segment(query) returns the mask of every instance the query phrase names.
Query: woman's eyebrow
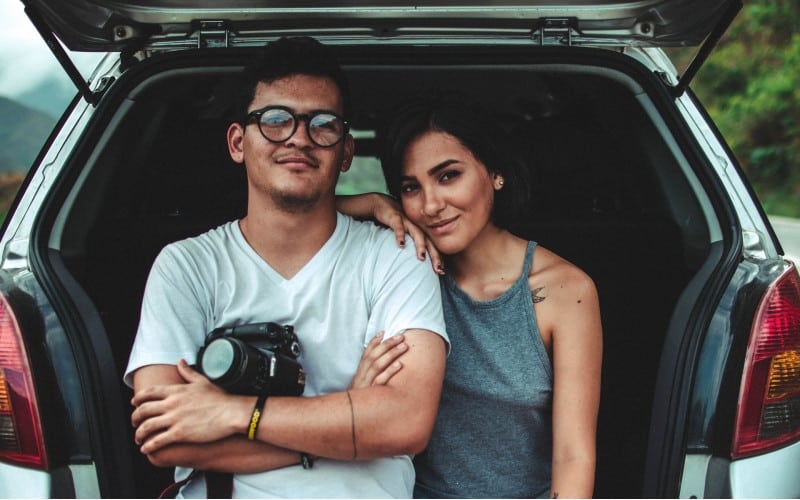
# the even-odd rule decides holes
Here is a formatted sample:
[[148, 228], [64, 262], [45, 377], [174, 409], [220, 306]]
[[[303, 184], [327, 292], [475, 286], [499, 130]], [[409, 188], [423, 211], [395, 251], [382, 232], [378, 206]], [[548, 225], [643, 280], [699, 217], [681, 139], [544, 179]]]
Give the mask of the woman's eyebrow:
[[[459, 160], [453, 159], [448, 159], [432, 167], [427, 171], [427, 175], [432, 176], [451, 165], [459, 162]], [[412, 176], [401, 176], [401, 181], [408, 180], [413, 180], [416, 178]]]
[[459, 163], [459, 161], [455, 159], [448, 159], [434, 166], [427, 171], [427, 175], [433, 175], [442, 170], [455, 163]]

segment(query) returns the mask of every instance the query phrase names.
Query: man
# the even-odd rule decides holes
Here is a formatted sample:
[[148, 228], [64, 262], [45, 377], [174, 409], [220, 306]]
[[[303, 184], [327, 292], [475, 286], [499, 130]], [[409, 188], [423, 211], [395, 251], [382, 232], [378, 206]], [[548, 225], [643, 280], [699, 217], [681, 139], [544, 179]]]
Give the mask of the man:
[[[156, 259], [148, 279], [139, 328], [124, 379], [133, 386], [135, 439], [141, 450], [157, 466], [176, 466], [176, 479], [186, 478], [190, 470], [234, 472], [233, 497], [409, 497], [415, 480], [410, 457], [424, 448], [432, 430], [440, 394], [447, 347], [437, 278], [411, 249], [398, 249], [392, 232], [342, 215], [335, 211], [334, 189], [339, 173], [348, 170], [355, 145], [341, 116], [348, 112], [347, 89], [343, 74], [325, 47], [310, 38], [282, 39], [267, 46], [261, 59], [244, 72], [243, 120], [230, 125], [226, 138], [233, 161], [245, 164], [248, 182], [247, 216], [199, 236], [168, 245]], [[303, 348], [299, 359], [307, 374], [304, 397], [269, 397], [264, 403], [256, 397], [227, 394], [190, 367], [208, 332], [219, 327], [266, 321], [293, 326]], [[401, 368], [386, 384], [350, 387], [366, 343], [383, 330], [392, 349], [405, 349]], [[179, 493], [187, 497], [208, 497], [202, 476], [193, 477]]]

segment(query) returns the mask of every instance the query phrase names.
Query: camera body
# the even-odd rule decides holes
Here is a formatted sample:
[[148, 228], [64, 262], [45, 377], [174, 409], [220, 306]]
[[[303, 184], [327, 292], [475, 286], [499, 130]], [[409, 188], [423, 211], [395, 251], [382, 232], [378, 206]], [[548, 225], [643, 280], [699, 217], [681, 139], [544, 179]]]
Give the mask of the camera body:
[[213, 330], [198, 353], [198, 369], [210, 380], [230, 393], [249, 395], [297, 396], [302, 395], [305, 385], [305, 372], [297, 359], [300, 353], [300, 345], [292, 326], [269, 322], [263, 322], [230, 327], [224, 327]]

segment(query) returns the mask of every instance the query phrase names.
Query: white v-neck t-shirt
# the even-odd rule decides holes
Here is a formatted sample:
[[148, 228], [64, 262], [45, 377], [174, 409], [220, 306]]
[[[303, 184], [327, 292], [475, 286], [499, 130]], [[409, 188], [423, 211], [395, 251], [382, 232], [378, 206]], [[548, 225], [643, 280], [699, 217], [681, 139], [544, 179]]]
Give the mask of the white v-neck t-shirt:
[[[413, 328], [433, 331], [447, 340], [442, 311], [439, 282], [428, 261], [420, 262], [411, 243], [403, 249], [398, 248], [393, 232], [369, 222], [360, 222], [338, 213], [336, 229], [329, 239], [295, 276], [287, 280], [268, 265], [248, 244], [235, 220], [203, 234], [167, 245], [155, 259], [146, 285], [139, 326], [124, 378], [132, 386], [132, 373], [140, 367], [155, 364], [175, 364], [182, 358], [192, 365], [207, 334], [216, 328], [266, 321], [293, 325], [302, 349], [299, 360], [306, 372], [305, 397], [347, 390], [367, 342], [382, 330], [387, 337]], [[237, 474], [234, 478], [234, 497], [411, 497], [415, 474], [409, 455], [363, 462], [353, 462], [318, 459], [310, 470], [295, 466], [257, 474]], [[181, 490], [182, 497], [207, 496], [202, 479], [191, 482]], [[190, 471], [178, 467], [175, 479], [183, 479]]]

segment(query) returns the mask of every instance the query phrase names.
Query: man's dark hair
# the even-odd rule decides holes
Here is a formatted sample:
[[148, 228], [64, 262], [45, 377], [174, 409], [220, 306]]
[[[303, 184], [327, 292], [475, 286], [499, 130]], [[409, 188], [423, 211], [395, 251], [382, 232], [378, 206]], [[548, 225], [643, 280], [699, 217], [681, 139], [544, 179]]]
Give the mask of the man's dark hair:
[[495, 192], [492, 220], [498, 227], [507, 228], [528, 201], [530, 192], [530, 173], [510, 145], [498, 120], [477, 102], [456, 91], [429, 91], [412, 97], [393, 113], [391, 121], [382, 133], [382, 148], [381, 163], [388, 190], [394, 197], [399, 197], [403, 162], [407, 148], [416, 138], [429, 131], [444, 132], [454, 137], [478, 159], [490, 172], [502, 175], [504, 182], [503, 188]]
[[349, 118], [350, 110], [349, 86], [346, 77], [337, 60], [333, 50], [329, 47], [310, 37], [283, 37], [267, 44], [249, 65], [244, 68], [241, 77], [241, 89], [234, 105], [235, 112], [242, 116], [247, 112], [248, 107], [255, 97], [255, 90], [259, 82], [269, 83], [279, 79], [295, 75], [307, 75], [329, 78], [336, 84], [342, 97], [344, 116]]

